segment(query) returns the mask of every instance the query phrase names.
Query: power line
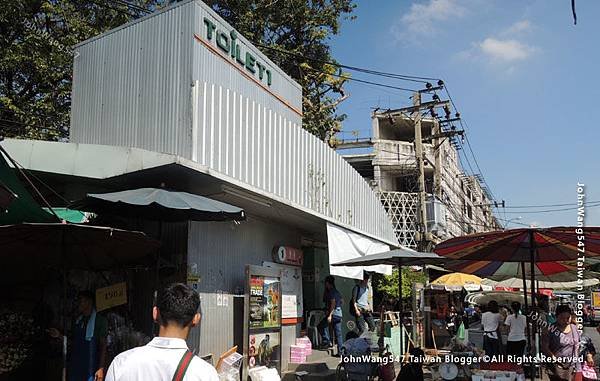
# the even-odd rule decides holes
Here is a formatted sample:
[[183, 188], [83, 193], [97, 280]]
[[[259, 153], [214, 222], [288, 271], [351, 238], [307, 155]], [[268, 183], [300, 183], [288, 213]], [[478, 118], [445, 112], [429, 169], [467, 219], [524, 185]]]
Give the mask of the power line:
[[[521, 208], [536, 208], [549, 207], [553, 207], [570, 206], [577, 205], [577, 203], [564, 203], [560, 204], [555, 204], [535, 205], [527, 205], [509, 206], [505, 206], [505, 208], [516, 208], [514, 209]], [[600, 203], [600, 200], [596, 200], [594, 201], [588, 201], [583, 203], [583, 205], [593, 204]]]
[[410, 92], [412, 93], [416, 91], [415, 89], [406, 88], [390, 85], [384, 84], [377, 82], [369, 81], [352, 77], [345, 76], [345, 75], [330, 73], [316, 69], [312, 68], [308, 68], [309, 70], [320, 73], [333, 76], [347, 80], [367, 84], [387, 88], [403, 91]]
[[439, 78], [423, 77], [400, 74], [385, 72], [343, 64], [331, 61], [324, 60], [311, 57], [292, 52], [288, 50], [255, 42], [251, 42], [260, 47], [296, 57], [299, 58], [311, 61], [329, 65], [373, 75], [396, 79], [421, 83], [425, 83], [428, 81], [439, 81]]
[[[529, 211], [507, 211], [504, 213], [515, 214], [530, 214], [545, 213], [556, 212], [565, 211], [576, 210], [580, 207], [568, 207], [570, 208], [549, 209], [545, 210]], [[593, 208], [600, 207], [600, 203], [595, 204], [591, 205], [586, 205], [586, 208]]]

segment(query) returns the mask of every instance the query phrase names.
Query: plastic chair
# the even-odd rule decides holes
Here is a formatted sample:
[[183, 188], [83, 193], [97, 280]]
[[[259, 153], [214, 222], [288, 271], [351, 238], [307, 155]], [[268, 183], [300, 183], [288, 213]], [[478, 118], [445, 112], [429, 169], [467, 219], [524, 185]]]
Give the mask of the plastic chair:
[[318, 325], [321, 320], [325, 317], [325, 312], [321, 310], [311, 310], [308, 314], [307, 322], [306, 326], [307, 330], [307, 334], [312, 343], [313, 347], [316, 348], [320, 346], [321, 342], [320, 335], [318, 331]]

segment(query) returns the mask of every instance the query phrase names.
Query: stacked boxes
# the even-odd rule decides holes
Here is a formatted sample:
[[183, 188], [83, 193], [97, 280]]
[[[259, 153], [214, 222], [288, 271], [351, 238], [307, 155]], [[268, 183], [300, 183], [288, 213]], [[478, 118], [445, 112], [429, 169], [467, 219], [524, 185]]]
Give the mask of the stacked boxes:
[[291, 345], [290, 348], [290, 362], [292, 363], [296, 363], [301, 364], [306, 363], [306, 350], [304, 346], [305, 345]]
[[290, 362], [299, 364], [306, 363], [306, 357], [312, 354], [312, 345], [310, 340], [306, 337], [296, 338], [296, 345], [290, 345]]
[[305, 347], [306, 351], [306, 355], [308, 356], [312, 354], [312, 344], [309, 338], [305, 336], [296, 339], [296, 345], [302, 345]]

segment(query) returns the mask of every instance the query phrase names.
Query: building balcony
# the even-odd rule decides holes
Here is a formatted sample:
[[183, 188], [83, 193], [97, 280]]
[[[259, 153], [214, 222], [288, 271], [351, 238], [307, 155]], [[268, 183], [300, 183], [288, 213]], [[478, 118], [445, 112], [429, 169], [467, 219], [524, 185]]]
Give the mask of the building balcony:
[[[415, 153], [413, 143], [405, 141], [385, 140], [380, 139], [375, 141], [374, 148], [374, 152], [373, 165], [386, 166], [395, 166], [399, 167], [416, 166]], [[434, 150], [432, 144], [423, 144], [423, 149], [427, 160], [431, 163], [435, 163]]]

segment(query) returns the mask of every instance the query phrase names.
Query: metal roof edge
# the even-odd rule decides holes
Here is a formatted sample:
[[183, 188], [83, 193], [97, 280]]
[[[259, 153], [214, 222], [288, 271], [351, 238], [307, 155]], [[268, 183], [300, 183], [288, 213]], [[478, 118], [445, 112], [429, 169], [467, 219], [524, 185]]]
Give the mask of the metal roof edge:
[[[353, 226], [346, 224], [280, 197], [261, 190], [178, 155], [156, 152], [138, 148], [93, 144], [53, 142], [35, 140], [5, 139], [1, 144], [19, 164], [31, 170], [83, 177], [102, 179], [123, 175], [129, 173], [171, 164], [176, 164], [213, 177], [256, 194], [289, 206], [293, 208], [349, 230], [389, 245], [393, 248], [399, 248], [400, 244], [364, 231]], [[77, 155], [87, 156], [96, 155], [104, 155], [107, 160], [89, 160], [90, 166], [80, 157], [76, 160]]]
[[169, 5], [163, 8], [158, 9], [147, 15], [130, 21], [115, 28], [111, 29], [93, 37], [89, 38], [74, 45], [73, 44], [73, 49], [77, 48], [119, 31], [127, 28], [138, 23], [159, 15], [165, 12], [187, 4], [198, 0], [183, 0]]

